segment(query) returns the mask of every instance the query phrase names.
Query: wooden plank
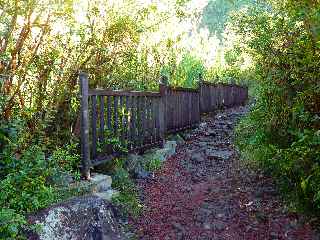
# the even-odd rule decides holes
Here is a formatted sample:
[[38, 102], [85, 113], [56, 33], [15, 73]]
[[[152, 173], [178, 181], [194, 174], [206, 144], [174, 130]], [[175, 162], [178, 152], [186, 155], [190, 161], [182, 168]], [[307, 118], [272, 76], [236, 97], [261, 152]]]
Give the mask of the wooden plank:
[[119, 120], [121, 125], [120, 130], [120, 137], [122, 145], [124, 145], [125, 141], [125, 134], [124, 123], [125, 113], [124, 109], [125, 111], [124, 100], [124, 96], [119, 96], [120, 100], [119, 113], [120, 113]]
[[165, 116], [164, 118], [165, 112], [165, 98], [161, 98], [160, 102], [159, 100], [159, 105], [158, 109], [159, 113], [159, 137], [163, 142], [165, 138], [166, 129], [165, 124]]
[[146, 110], [147, 110], [146, 107], [146, 98], [144, 97], [140, 97], [140, 105], [141, 109], [140, 107], [141, 117], [141, 127], [140, 131], [141, 145], [144, 145], [145, 141], [146, 133], [146, 113], [147, 115]]
[[171, 87], [171, 90], [175, 92], [199, 92], [199, 89], [190, 88], [176, 87]]
[[81, 169], [83, 177], [86, 179], [90, 179], [90, 167], [91, 163], [90, 158], [89, 132], [89, 115], [88, 90], [89, 86], [88, 81], [88, 75], [85, 73], [81, 72], [79, 75], [80, 88], [81, 100], [81, 153], [82, 169]]
[[196, 120], [197, 118], [196, 125], [197, 125], [199, 124], [201, 120], [200, 105], [200, 96], [199, 94], [195, 94], [195, 103], [196, 101], [195, 105], [197, 106], [196, 109], [197, 111], [195, 115], [197, 116]]
[[133, 146], [132, 142], [133, 140], [133, 127], [132, 123], [133, 113], [133, 97], [128, 96], [128, 102], [127, 100], [128, 106], [128, 124], [127, 122], [128, 126], [128, 149], [131, 150]]
[[96, 158], [97, 152], [97, 97], [95, 96], [91, 96], [92, 102], [92, 155], [93, 159]]
[[156, 98], [155, 97], [154, 102], [153, 109], [155, 118], [154, 119], [155, 136], [156, 141], [159, 141], [160, 140], [160, 136], [159, 125], [160, 127], [159, 121], [160, 117], [159, 113], [159, 109], [161, 98], [160, 99]]
[[104, 105], [104, 97], [102, 96], [99, 97], [100, 107], [100, 143], [103, 143], [104, 141], [104, 130], [105, 122]]
[[114, 135], [117, 136], [118, 134], [118, 126], [119, 122], [118, 115], [118, 100], [119, 100], [117, 96], [114, 96], [113, 99], [113, 118], [114, 126], [113, 131], [114, 129]]
[[129, 96], [126, 96], [125, 99], [125, 108], [124, 125], [124, 132], [125, 140], [127, 143], [127, 147], [129, 150], [128, 143], [129, 138], [129, 134], [128, 125], [129, 127], [128, 120], [129, 116], [130, 108], [129, 102], [130, 100]]
[[155, 100], [157, 99], [153, 98], [150, 98], [151, 110], [151, 117], [150, 121], [151, 127], [151, 135], [152, 135], [151, 139], [152, 143], [153, 143], [157, 142], [156, 131], [156, 117]]
[[152, 118], [153, 120], [152, 109], [152, 99], [154, 98], [150, 97], [147, 97], [147, 106], [148, 108], [147, 113], [148, 111], [147, 118], [147, 122], [148, 138], [148, 143], [153, 143], [154, 139], [153, 138], [153, 125]]
[[136, 122], [137, 108], [137, 104], [136, 106], [137, 101], [136, 97], [133, 97], [131, 98], [132, 102], [132, 111], [131, 124], [130, 129], [131, 127], [131, 143], [132, 149], [134, 149], [136, 141]]
[[112, 131], [112, 117], [111, 102], [111, 98], [109, 95], [107, 98], [107, 126], [109, 131]]
[[155, 92], [145, 91], [146, 92], [140, 91], [133, 91], [115, 90], [108, 90], [96, 89], [92, 89], [90, 90], [89, 91], [89, 96], [94, 96], [92, 95], [99, 96], [133, 96], [148, 97], [146, 96], [155, 97], [161, 97], [160, 93], [159, 92]]

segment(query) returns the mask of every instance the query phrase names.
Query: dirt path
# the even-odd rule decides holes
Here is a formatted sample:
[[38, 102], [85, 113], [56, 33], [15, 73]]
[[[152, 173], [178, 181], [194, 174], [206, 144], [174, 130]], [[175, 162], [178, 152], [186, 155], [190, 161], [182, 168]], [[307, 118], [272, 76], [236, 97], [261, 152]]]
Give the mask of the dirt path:
[[144, 203], [147, 208], [143, 215], [133, 222], [140, 240], [141, 239], [177, 240], [182, 239], [220, 239], [245, 240], [280, 239], [317, 239], [313, 235], [311, 228], [308, 224], [301, 225], [299, 216], [285, 212], [271, 179], [262, 175], [252, 172], [240, 167], [238, 157], [232, 142], [233, 128], [237, 120], [246, 113], [246, 109], [242, 107], [232, 109], [219, 113], [213, 118], [208, 117], [204, 120], [199, 129], [193, 131], [188, 137], [186, 143], [177, 149], [177, 154], [169, 159], [162, 170], [156, 174], [154, 179], [139, 184], [144, 196]]

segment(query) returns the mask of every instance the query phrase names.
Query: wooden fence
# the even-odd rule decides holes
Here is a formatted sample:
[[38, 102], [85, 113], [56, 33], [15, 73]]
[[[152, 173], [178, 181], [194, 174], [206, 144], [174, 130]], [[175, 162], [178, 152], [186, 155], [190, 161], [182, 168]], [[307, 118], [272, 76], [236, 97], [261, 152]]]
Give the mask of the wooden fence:
[[166, 134], [172, 133], [195, 127], [200, 123], [200, 117], [201, 113], [213, 111], [223, 107], [229, 107], [242, 104], [247, 100], [247, 88], [234, 85], [218, 84], [217, 85], [207, 82], [200, 81], [198, 89], [180, 88], [167, 86], [166, 82], [166, 78], [162, 77], [158, 92], [126, 91], [122, 91], [89, 89], [88, 80], [88, 75], [84, 73], [80, 73], [79, 77], [80, 81], [81, 95], [81, 145], [82, 169], [84, 177], [90, 178], [90, 167], [109, 161], [123, 152], [123, 148], [130, 152], [139, 152], [153, 147], [162, 145]]
[[248, 93], [247, 88], [235, 85], [227, 84], [215, 84], [208, 82], [201, 82], [200, 87], [200, 109], [201, 113], [204, 113], [213, 111], [223, 107], [230, 107], [238, 105], [244, 103], [248, 97]]

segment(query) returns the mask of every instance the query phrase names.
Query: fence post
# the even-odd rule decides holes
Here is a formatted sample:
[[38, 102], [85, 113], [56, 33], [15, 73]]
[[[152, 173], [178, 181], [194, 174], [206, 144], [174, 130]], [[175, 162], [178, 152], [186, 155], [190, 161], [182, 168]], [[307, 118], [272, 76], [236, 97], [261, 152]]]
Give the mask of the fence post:
[[85, 179], [89, 180], [90, 178], [90, 155], [89, 134], [89, 122], [88, 91], [89, 89], [88, 76], [85, 72], [80, 72], [79, 75], [80, 86], [81, 110], [81, 149], [82, 169], [82, 174]]
[[165, 135], [167, 131], [166, 111], [167, 107], [167, 90], [168, 80], [166, 76], [161, 76], [161, 78], [159, 84], [159, 88], [161, 96], [159, 108], [159, 123], [160, 137], [163, 141], [163, 145], [164, 143]]

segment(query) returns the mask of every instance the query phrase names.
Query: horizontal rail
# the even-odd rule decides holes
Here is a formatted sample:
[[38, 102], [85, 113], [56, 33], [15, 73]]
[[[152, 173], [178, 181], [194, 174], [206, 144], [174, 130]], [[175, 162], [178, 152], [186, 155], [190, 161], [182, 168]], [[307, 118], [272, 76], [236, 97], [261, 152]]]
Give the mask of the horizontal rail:
[[202, 84], [211, 86], [215, 87], [222, 86], [231, 87], [235, 87], [245, 89], [248, 87], [244, 86], [243, 86], [235, 84], [219, 83], [220, 82], [216, 83], [205, 81], [203, 81]]
[[190, 92], [199, 92], [199, 89], [190, 88], [176, 87], [169, 87], [169, 90], [173, 91]]
[[141, 91], [134, 91], [116, 90], [106, 90], [94, 89], [90, 89], [88, 93], [89, 96], [130, 96], [149, 97], [161, 97], [161, 95], [159, 92]]

